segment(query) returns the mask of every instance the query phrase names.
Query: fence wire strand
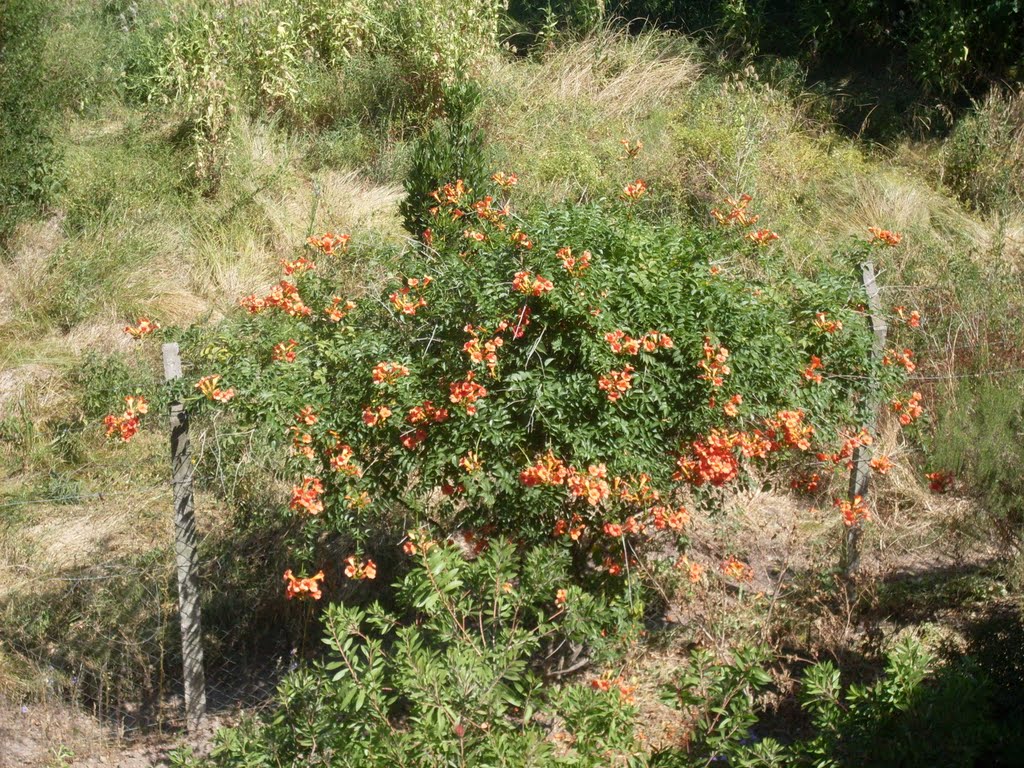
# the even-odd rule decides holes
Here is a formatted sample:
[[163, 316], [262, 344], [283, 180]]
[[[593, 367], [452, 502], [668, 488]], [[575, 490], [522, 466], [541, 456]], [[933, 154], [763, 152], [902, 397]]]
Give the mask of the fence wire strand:
[[[38, 705], [69, 707], [94, 717], [114, 738], [129, 739], [159, 733], [178, 733], [184, 729], [183, 679], [171, 507], [169, 482], [113, 491], [16, 500], [0, 503], [0, 510], [23, 506], [77, 502], [75, 516], [44, 529], [37, 541], [27, 542], [22, 527], [0, 526], [0, 568], [7, 576], [0, 585], [0, 615], [4, 632], [0, 648], [0, 661], [14, 664], [18, 674], [0, 692], [0, 702], [29, 711]], [[204, 611], [212, 619], [203, 626], [208, 712], [213, 717], [231, 717], [242, 711], [257, 711], [270, 701], [277, 684], [292, 663], [288, 652], [271, 653], [240, 641], [232, 616], [217, 619], [216, 577], [237, 564], [215, 554], [206, 537], [199, 544], [205, 555], [201, 565]], [[155, 489], [167, 493], [167, 526], [133, 535], [130, 506], [113, 510], [98, 502], [144, 496]], [[60, 530], [66, 524], [83, 530], [77, 534]], [[116, 535], [126, 539], [114, 545], [110, 540]]]

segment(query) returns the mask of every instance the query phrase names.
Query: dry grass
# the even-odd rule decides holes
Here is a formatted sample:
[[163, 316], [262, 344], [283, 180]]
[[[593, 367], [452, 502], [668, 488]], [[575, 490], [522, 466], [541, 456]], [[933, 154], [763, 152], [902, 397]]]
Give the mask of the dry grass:
[[[536, 103], [559, 102], [568, 105], [593, 105], [609, 118], [642, 117], [653, 109], [693, 87], [701, 73], [702, 66], [693, 44], [681, 37], [652, 32], [633, 37], [623, 31], [607, 28], [580, 42], [555, 50], [538, 64], [516, 74], [521, 92]], [[506, 62], [503, 67], [521, 67]]]
[[551, 52], [540, 61], [501, 61], [484, 77], [489, 86], [482, 118], [498, 162], [520, 173], [519, 199], [543, 204], [608, 194], [622, 186], [633, 172], [615, 159], [622, 154], [621, 138], [640, 139], [657, 147], [659, 140], [650, 123], [653, 116], [669, 109], [695, 86], [702, 70], [693, 45], [681, 37], [651, 32], [636, 37], [606, 29], [585, 40]]

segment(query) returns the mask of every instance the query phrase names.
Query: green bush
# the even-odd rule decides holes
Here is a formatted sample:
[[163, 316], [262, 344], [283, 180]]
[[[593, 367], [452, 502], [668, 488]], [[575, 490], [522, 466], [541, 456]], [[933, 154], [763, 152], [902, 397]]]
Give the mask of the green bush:
[[1009, 208], [1024, 208], [1024, 94], [998, 88], [991, 91], [982, 103], [976, 102], [972, 113], [960, 120], [945, 145], [943, 169], [943, 182], [965, 202], [983, 211], [1005, 211]]
[[[501, 0], [467, 0], [456, 5], [435, 0], [395, 3], [383, 0], [331, 2], [308, 0], [299, 3], [276, 0], [224, 9], [214, 4], [190, 3], [172, 15], [157, 15], [135, 29], [126, 68], [127, 91], [141, 101], [159, 101], [181, 112], [194, 151], [193, 170], [199, 182], [215, 184], [223, 168], [235, 103], [252, 113], [272, 115], [286, 127], [298, 131], [330, 127], [336, 119], [361, 120], [366, 109], [343, 90], [346, 85], [345, 71], [352, 59], [359, 59], [359, 70], [391, 72], [382, 93], [372, 93], [370, 112], [386, 111], [389, 121], [404, 112], [424, 120], [438, 112], [445, 90], [476, 69], [481, 59], [496, 52]], [[346, 102], [358, 107], [345, 115]]]
[[473, 123], [474, 112], [480, 104], [481, 95], [478, 86], [471, 82], [462, 82], [448, 87], [446, 94], [446, 116], [436, 120], [414, 146], [409, 171], [404, 184], [406, 195], [400, 206], [404, 228], [418, 237], [430, 226], [429, 210], [437, 202], [429, 196], [451, 179], [462, 179], [472, 188], [482, 188], [487, 180], [483, 131]]
[[[726, 230], [679, 230], [643, 221], [637, 206], [610, 200], [603, 205], [569, 206], [524, 218], [508, 213], [504, 191], [471, 193], [454, 183], [438, 191], [425, 243], [378, 258], [398, 264], [398, 274], [379, 292], [359, 299], [335, 293], [372, 259], [349, 262], [336, 238], [310, 269], [311, 252], [285, 266], [292, 274], [265, 296], [244, 299], [251, 315], [226, 324], [203, 343], [200, 370], [220, 379], [204, 388], [244, 426], [258, 429], [294, 475], [292, 503], [280, 516], [298, 531], [296, 558], [313, 567], [327, 540], [366, 540], [403, 524], [478, 525], [533, 541], [579, 528], [581, 567], [590, 555], [613, 571], [626, 567], [616, 526], [664, 528], [667, 513], [691, 494], [711, 504], [720, 488], [740, 480], [743, 462], [763, 476], [783, 456], [804, 456], [816, 448], [827, 452], [861, 421], [869, 372], [896, 386], [898, 366], [873, 371], [855, 271], [821, 274], [811, 282], [771, 266], [771, 253]], [[757, 252], [772, 278], [751, 279], [735, 264], [718, 276], [710, 260], [731, 261], [734, 248], [749, 259]], [[813, 355], [823, 361], [827, 378], [814, 385], [805, 374]], [[841, 331], [829, 334], [817, 324], [819, 311], [844, 323]], [[186, 355], [199, 361], [200, 350], [189, 345]], [[734, 416], [727, 405], [742, 397]]]
[[[333, 604], [323, 614], [325, 659], [288, 676], [279, 688], [277, 709], [266, 718], [220, 734], [208, 765], [383, 766], [493, 765], [498, 766], [557, 765], [604, 766], [609, 758], [628, 759], [637, 751], [629, 689], [618, 680], [606, 690], [572, 684], [561, 690], [544, 683], [560, 648], [574, 643], [586, 648], [584, 659], [597, 663], [636, 635], [639, 594], [602, 596], [570, 587], [559, 597], [569, 578], [566, 552], [550, 546], [519, 552], [508, 542], [495, 541], [477, 557], [467, 560], [458, 548], [418, 540], [420, 549], [408, 574], [397, 585], [393, 611], [375, 602], [367, 607]], [[542, 723], [558, 717], [569, 745], [559, 756]]]
[[1019, 80], [1024, 62], [1024, 20], [1014, 0], [998, 0], [974, 4], [951, 0], [921, 3], [904, 0], [883, 3], [876, 0], [813, 0], [797, 3], [774, 0], [622, 0], [615, 10], [625, 18], [649, 18], [696, 33], [712, 29], [717, 40], [737, 50], [799, 57], [806, 65], [846, 75], [851, 68], [892, 75], [902, 69], [925, 91], [956, 100], [965, 90], [975, 92], [993, 82]]
[[0, 6], [0, 241], [9, 235], [15, 224], [24, 216], [40, 210], [52, 201], [60, 186], [60, 153], [54, 142], [54, 130], [58, 112], [62, 106], [57, 93], [48, 81], [44, 61], [45, 49], [41, 44], [50, 28], [49, 15], [57, 12], [47, 4], [23, 0], [8, 0]]
[[973, 381], [960, 387], [948, 410], [938, 415], [935, 433], [928, 449], [935, 470], [950, 472], [963, 483], [966, 490], [978, 498], [980, 516], [986, 529], [995, 531], [1018, 551], [1024, 541], [1024, 418], [1023, 385], [1019, 377], [1010, 377], [1000, 381]]
[[567, 37], [581, 37], [596, 30], [605, 19], [606, 7], [604, 0], [549, 0], [545, 3], [534, 0], [511, 0], [508, 4], [508, 14], [514, 40], [523, 40], [527, 45], [536, 43], [538, 38], [551, 42], [551, 37], [556, 34]]
[[1013, 755], [1010, 742], [1003, 742], [1004, 727], [991, 680], [970, 657], [944, 665], [916, 639], [908, 636], [889, 651], [884, 672], [875, 682], [842, 685], [840, 671], [831, 661], [813, 665], [804, 672], [799, 694], [800, 707], [808, 721], [803, 728], [792, 722], [785, 736], [759, 737], [758, 694], [764, 692], [772, 679], [765, 670], [766, 654], [755, 649], [740, 650], [727, 662], [715, 662], [711, 654], [695, 652], [690, 669], [675, 686], [666, 690], [666, 700], [677, 704], [697, 724], [688, 750], [668, 750], [653, 757], [650, 765], [662, 768], [685, 768], [710, 765], [717, 761], [748, 768], [871, 766], [929, 767], [937, 765], [960, 766], [1010, 764], [1001, 761]]

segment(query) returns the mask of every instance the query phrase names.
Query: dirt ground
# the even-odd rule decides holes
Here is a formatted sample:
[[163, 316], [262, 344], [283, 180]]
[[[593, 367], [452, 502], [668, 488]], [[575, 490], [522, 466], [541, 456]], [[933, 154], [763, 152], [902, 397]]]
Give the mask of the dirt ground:
[[210, 716], [196, 736], [187, 738], [179, 734], [151, 735], [136, 739], [120, 737], [106, 729], [88, 714], [67, 706], [56, 704], [22, 706], [1, 702], [0, 707], [0, 768], [146, 768], [169, 765], [167, 757], [172, 750], [190, 744], [199, 754], [208, 748], [217, 729], [230, 724], [232, 718], [222, 715]]

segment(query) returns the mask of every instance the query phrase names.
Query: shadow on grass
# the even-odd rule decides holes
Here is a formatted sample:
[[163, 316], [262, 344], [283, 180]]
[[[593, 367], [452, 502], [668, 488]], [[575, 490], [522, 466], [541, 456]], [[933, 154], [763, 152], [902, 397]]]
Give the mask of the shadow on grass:
[[[816, 728], [794, 694], [785, 696], [760, 722], [756, 732], [792, 746], [802, 756], [813, 740], [822, 757], [844, 767], [915, 768], [986, 766], [1024, 766], [1024, 617], [1020, 600], [1008, 597], [995, 563], [934, 568], [920, 573], [895, 575], [876, 585], [869, 606], [856, 616], [865, 633], [860, 649], [848, 645], [834, 650], [842, 676], [844, 690], [835, 731]], [[885, 662], [876, 649], [881, 646], [882, 627], [888, 624], [887, 635], [935, 621], [956, 630], [939, 648], [926, 676], [920, 681], [901, 663]], [[800, 663], [790, 670], [803, 687], [808, 668]], [[789, 648], [795, 658], [803, 649]]]

